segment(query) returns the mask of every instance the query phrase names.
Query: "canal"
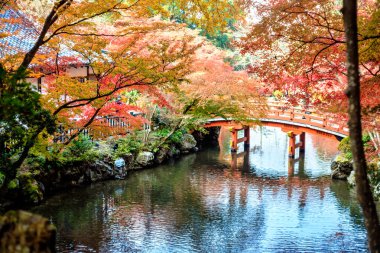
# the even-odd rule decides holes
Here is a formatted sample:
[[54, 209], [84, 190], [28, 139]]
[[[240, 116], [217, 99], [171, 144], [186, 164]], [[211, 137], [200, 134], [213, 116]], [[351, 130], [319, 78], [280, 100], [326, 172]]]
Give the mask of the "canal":
[[222, 131], [218, 146], [211, 147], [155, 168], [133, 173], [126, 180], [102, 182], [86, 187], [70, 190], [49, 199], [42, 205], [31, 210], [49, 218], [56, 226], [58, 231], [57, 238], [58, 252], [367, 252], [365, 230], [362, 216], [354, 195], [345, 182], [335, 182], [330, 179], [330, 164], [337, 151], [338, 141], [321, 136], [306, 135], [306, 155], [296, 156], [297, 160], [289, 160], [287, 156], [287, 137], [280, 129], [267, 127], [251, 129], [251, 146], [249, 152], [239, 154], [232, 159], [229, 150], [229, 131]]

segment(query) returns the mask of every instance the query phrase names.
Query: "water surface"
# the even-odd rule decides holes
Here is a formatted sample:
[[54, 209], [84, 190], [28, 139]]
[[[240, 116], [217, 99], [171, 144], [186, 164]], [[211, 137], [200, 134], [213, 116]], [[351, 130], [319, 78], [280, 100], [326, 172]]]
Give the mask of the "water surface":
[[365, 229], [359, 207], [346, 183], [342, 182], [332, 182], [329, 177], [331, 160], [336, 153], [337, 141], [320, 136], [307, 135], [305, 156], [301, 155], [299, 160], [289, 160], [287, 156], [287, 137], [280, 129], [266, 127], [258, 131], [251, 130], [251, 146], [248, 152], [231, 157], [228, 149], [229, 141], [228, 132], [223, 132], [220, 139], [220, 146], [207, 149], [153, 169], [132, 173], [127, 180], [102, 182], [87, 187], [71, 190], [51, 198], [43, 205], [32, 210], [48, 217], [58, 228], [58, 252], [367, 252]]

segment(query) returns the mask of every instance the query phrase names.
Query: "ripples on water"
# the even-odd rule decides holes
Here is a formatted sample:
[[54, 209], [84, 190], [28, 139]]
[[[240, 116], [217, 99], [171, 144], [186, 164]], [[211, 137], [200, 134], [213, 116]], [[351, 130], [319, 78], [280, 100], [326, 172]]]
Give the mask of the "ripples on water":
[[299, 161], [293, 162], [287, 159], [286, 135], [276, 128], [265, 128], [261, 131], [251, 132], [251, 149], [248, 155], [240, 155], [232, 162], [228, 149], [228, 136], [221, 135], [220, 148], [211, 148], [151, 170], [140, 171], [131, 175], [127, 180], [103, 182], [81, 189], [75, 189], [52, 198], [34, 210], [48, 216], [58, 228], [58, 252], [367, 252], [365, 231], [361, 214], [358, 206], [346, 184], [342, 182], [331, 182], [329, 165], [336, 152], [337, 142], [316, 136], [307, 136], [305, 157]]

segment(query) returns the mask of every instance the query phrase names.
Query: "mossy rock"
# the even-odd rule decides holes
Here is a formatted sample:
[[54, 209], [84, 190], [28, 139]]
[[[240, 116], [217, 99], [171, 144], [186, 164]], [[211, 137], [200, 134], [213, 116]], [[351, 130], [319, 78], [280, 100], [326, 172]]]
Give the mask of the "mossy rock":
[[341, 154], [337, 155], [335, 159], [334, 160], [334, 161], [342, 163], [347, 162], [351, 162], [352, 160], [353, 159], [348, 159], [347, 156], [346, 157], [343, 153], [339, 153]]
[[49, 223], [48, 219], [38, 215], [23, 211], [8, 211], [5, 215], [0, 217], [0, 252], [11, 252], [15, 253], [36, 252], [45, 253], [56, 252], [55, 248], [56, 236], [56, 230], [54, 226]]
[[345, 158], [344, 156], [338, 155], [334, 160], [331, 165], [331, 171], [332, 171], [331, 175], [332, 179], [347, 180], [351, 172], [352, 170], [353, 172], [353, 166], [352, 162]]
[[19, 202], [25, 204], [37, 204], [43, 201], [45, 188], [42, 182], [37, 181], [36, 178], [37, 176], [28, 171], [23, 171], [18, 174], [16, 178], [8, 182], [7, 189], [7, 194], [6, 198], [12, 202]]
[[197, 144], [197, 142], [194, 137], [190, 134], [184, 134], [182, 137], [180, 144], [180, 150], [182, 151], [186, 150], [190, 150], [194, 148]]
[[154, 160], [154, 154], [151, 152], [144, 151], [139, 153], [136, 159], [136, 164], [139, 166], [145, 167], [150, 166], [153, 164]]

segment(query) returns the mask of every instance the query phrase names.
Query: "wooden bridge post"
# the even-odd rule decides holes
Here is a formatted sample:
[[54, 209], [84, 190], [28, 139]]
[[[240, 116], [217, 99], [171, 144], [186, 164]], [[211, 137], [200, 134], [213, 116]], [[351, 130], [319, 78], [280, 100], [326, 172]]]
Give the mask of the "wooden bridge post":
[[296, 162], [294, 158], [289, 158], [288, 161], [288, 177], [294, 176], [295, 162]]
[[237, 156], [236, 152], [232, 152], [231, 157], [231, 166], [232, 170], [236, 170], [237, 168]]
[[244, 136], [246, 139], [244, 142], [244, 149], [247, 150], [249, 149], [250, 143], [250, 128], [251, 127], [247, 126], [245, 127], [244, 128]]
[[305, 151], [305, 132], [302, 132], [298, 135], [300, 135], [300, 139], [299, 143], [296, 143], [296, 138], [297, 134], [296, 134], [292, 131], [291, 131], [287, 133], [287, 134], [289, 138], [288, 156], [292, 158], [294, 158], [296, 149], [299, 148], [301, 153]]
[[305, 134], [306, 136], [305, 132], [302, 132], [300, 135], [300, 144], [299, 149], [300, 147], [300, 152], [304, 152], [305, 150]]
[[296, 157], [295, 156], [295, 154], [296, 142], [295, 144], [296, 139], [296, 135], [291, 131], [289, 132], [288, 133], [289, 141], [288, 156], [292, 158]]
[[237, 146], [238, 132], [235, 128], [232, 128], [231, 131], [232, 136], [231, 139], [232, 137], [231, 142], [231, 152], [236, 153], [238, 148]]

